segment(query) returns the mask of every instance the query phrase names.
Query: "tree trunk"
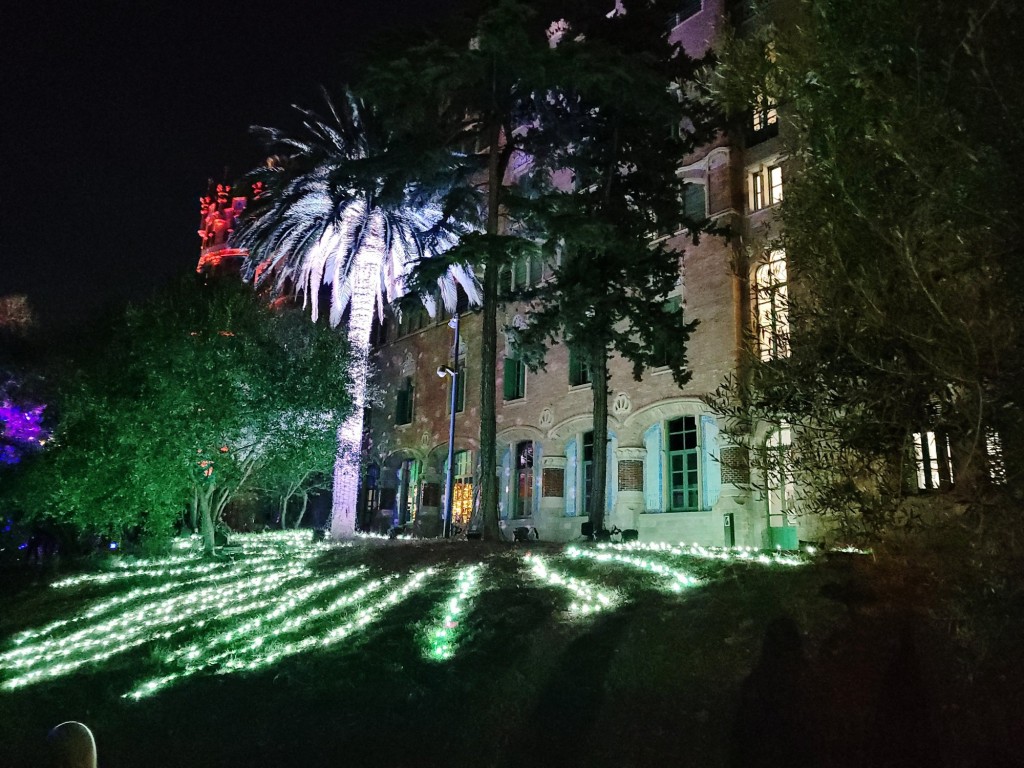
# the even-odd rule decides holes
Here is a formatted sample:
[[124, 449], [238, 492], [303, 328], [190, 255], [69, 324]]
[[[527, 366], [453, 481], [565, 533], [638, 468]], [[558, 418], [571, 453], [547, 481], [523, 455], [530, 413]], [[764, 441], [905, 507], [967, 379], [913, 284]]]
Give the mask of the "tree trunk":
[[[500, 539], [497, 504], [498, 496], [496, 454], [496, 369], [498, 274], [500, 269], [494, 254], [489, 254], [484, 266], [481, 347], [481, 416], [480, 431], [481, 475], [480, 480], [483, 517], [483, 538], [496, 541]], [[502, 180], [499, 158], [500, 123], [493, 119], [488, 129], [489, 152], [488, 171], [488, 200], [486, 234], [496, 236], [499, 228], [499, 193]]]
[[213, 556], [215, 543], [214, 536], [214, 523], [211, 508], [211, 502], [212, 490], [196, 491], [196, 498], [199, 514], [199, 522], [203, 539], [203, 550], [205, 555], [209, 556]]
[[365, 398], [368, 376], [368, 357], [376, 294], [376, 281], [380, 281], [380, 274], [383, 243], [371, 242], [380, 239], [380, 234], [371, 235], [371, 241], [358, 250], [352, 274], [352, 294], [347, 335], [352, 355], [348, 368], [352, 383], [352, 412], [338, 429], [338, 448], [334, 466], [331, 523], [331, 536], [337, 540], [351, 539], [354, 535], [360, 476], [360, 458], [363, 433]]
[[593, 444], [594, 448], [593, 467], [593, 485], [588, 513], [590, 522], [595, 532], [603, 530], [606, 504], [608, 429], [608, 358], [606, 349], [602, 348], [601, 352], [590, 361], [593, 401]]
[[294, 527], [296, 530], [300, 527], [303, 521], [308, 506], [309, 494], [307, 493], [302, 495], [302, 504], [297, 518]]
[[280, 506], [280, 512], [279, 521], [281, 530], [287, 530], [286, 520], [288, 503], [290, 499], [290, 494], [287, 493], [282, 495]]
[[194, 533], [198, 532], [199, 526], [199, 504], [198, 500], [199, 496], [198, 491], [194, 489], [193, 493], [193, 497], [189, 507], [189, 518], [191, 533]]

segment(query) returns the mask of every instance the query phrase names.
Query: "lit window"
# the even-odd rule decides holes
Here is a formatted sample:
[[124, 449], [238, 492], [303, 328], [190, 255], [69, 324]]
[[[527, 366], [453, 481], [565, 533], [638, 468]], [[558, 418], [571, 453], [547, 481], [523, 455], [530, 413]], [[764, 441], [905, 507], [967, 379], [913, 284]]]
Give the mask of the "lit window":
[[769, 199], [769, 203], [773, 205], [782, 201], [783, 197], [783, 193], [782, 170], [781, 166], [772, 166], [768, 168]]
[[766, 131], [769, 127], [777, 125], [778, 118], [775, 100], [762, 94], [758, 94], [756, 98], [753, 113], [752, 125], [754, 132]]
[[514, 486], [515, 498], [512, 507], [514, 518], [523, 518], [531, 516], [533, 511], [534, 459], [534, 446], [532, 441], [519, 442], [515, 447], [515, 463], [516, 481]]
[[989, 427], [986, 431], [986, 450], [987, 466], [990, 479], [994, 484], [1001, 485], [1005, 485], [1006, 481], [1006, 472], [1002, 445], [1000, 436], [998, 432]]
[[761, 361], [768, 361], [789, 356], [789, 330], [787, 268], [784, 250], [775, 250], [770, 253], [768, 261], [756, 269], [756, 301], [758, 342]]
[[751, 189], [752, 193], [751, 204], [751, 210], [756, 211], [765, 207], [764, 184], [764, 178], [761, 172], [759, 171], [751, 174]]
[[793, 476], [790, 455], [792, 439], [792, 432], [790, 426], [784, 423], [771, 431], [765, 445], [765, 470], [769, 526], [780, 527], [793, 524], [791, 517], [793, 513], [796, 488]]
[[452, 520], [455, 524], [465, 529], [468, 525], [472, 515], [473, 503], [473, 471], [472, 454], [468, 451], [457, 451], [454, 457]]
[[915, 460], [917, 471], [918, 488], [924, 490], [930, 490], [948, 486], [952, 484], [952, 466], [948, 436], [944, 432], [924, 431], [913, 434]]
[[504, 363], [503, 394], [506, 401], [521, 399], [525, 397], [526, 367], [524, 362], [516, 358], [506, 357]]

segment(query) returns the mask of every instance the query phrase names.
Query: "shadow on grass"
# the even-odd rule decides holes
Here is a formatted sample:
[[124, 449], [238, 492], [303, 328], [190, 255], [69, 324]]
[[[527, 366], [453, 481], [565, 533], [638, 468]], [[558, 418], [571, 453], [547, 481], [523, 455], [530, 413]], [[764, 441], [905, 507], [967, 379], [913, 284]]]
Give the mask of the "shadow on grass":
[[[509, 766], [532, 765], [568, 765], [581, 764], [582, 753], [587, 753], [601, 738], [593, 732], [605, 699], [606, 679], [621, 639], [634, 620], [635, 607], [626, 606], [596, 620], [590, 631], [570, 643], [561, 654], [551, 676], [541, 691], [534, 709], [523, 722], [504, 764]], [[596, 765], [595, 754], [586, 764]]]

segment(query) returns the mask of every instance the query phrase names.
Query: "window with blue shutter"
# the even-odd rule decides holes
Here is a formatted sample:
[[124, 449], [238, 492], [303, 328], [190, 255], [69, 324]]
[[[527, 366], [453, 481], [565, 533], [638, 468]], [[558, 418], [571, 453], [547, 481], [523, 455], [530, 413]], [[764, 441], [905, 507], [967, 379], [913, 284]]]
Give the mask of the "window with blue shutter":
[[703, 415], [700, 418], [702, 445], [701, 457], [702, 461], [701, 469], [703, 484], [703, 501], [702, 508], [706, 510], [712, 509], [719, 499], [721, 492], [721, 472], [720, 453], [718, 436], [719, 430], [715, 416]]
[[663, 449], [662, 430], [661, 423], [656, 423], [644, 432], [644, 443], [646, 451], [644, 466], [644, 489], [645, 511], [650, 512], [663, 512], [662, 493], [663, 484], [662, 477]]
[[577, 515], [576, 501], [577, 491], [576, 493], [577, 453], [577, 440], [571, 439], [566, 444], [565, 451], [566, 463], [564, 473], [564, 491], [565, 513], [566, 516], [572, 517]]
[[506, 520], [509, 516], [512, 467], [512, 457], [511, 448], [507, 447], [504, 452], [501, 465], [501, 474], [499, 490], [499, 517]]

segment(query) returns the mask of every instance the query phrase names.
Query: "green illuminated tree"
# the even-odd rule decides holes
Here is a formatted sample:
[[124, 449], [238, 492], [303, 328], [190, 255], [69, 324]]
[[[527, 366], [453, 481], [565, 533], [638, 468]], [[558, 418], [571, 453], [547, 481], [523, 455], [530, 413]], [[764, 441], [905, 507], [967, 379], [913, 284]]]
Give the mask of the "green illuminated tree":
[[[354, 535], [360, 471], [359, 453], [363, 431], [364, 402], [368, 377], [367, 358], [374, 315], [381, 312], [383, 303], [400, 297], [406, 291], [405, 278], [414, 260], [433, 256], [451, 247], [460, 228], [456, 219], [444, 218], [438, 207], [438, 194], [445, 189], [443, 174], [426, 180], [410, 173], [418, 158], [382, 124], [375, 111], [348, 90], [338, 106], [326, 98], [326, 117], [302, 109], [302, 130], [291, 134], [272, 128], [258, 128], [272, 161], [247, 175], [263, 189], [246, 213], [233, 242], [249, 251], [244, 273], [258, 287], [268, 285], [273, 296], [300, 294], [316, 322], [324, 285], [330, 287], [330, 325], [344, 324], [352, 354], [350, 369], [355, 406], [339, 430], [333, 481], [332, 535], [338, 539]], [[457, 266], [450, 266], [439, 274], [428, 295], [439, 290], [446, 306], [454, 309], [457, 284], [475, 299], [476, 285], [472, 275]]]
[[[95, 353], [81, 362], [82, 370], [59, 399], [60, 420], [54, 435], [54, 446], [30, 468], [21, 500], [25, 508], [83, 529], [117, 535], [135, 527], [150, 535], [164, 535], [189, 511], [191, 524], [202, 533], [206, 552], [213, 553], [215, 527], [227, 504], [242, 490], [259, 486], [262, 472], [272, 466], [279, 480], [288, 473], [277, 458], [298, 452], [312, 433], [329, 440], [352, 405], [343, 382], [338, 379], [348, 357], [342, 339], [327, 329], [309, 324], [293, 313], [274, 314], [258, 305], [256, 297], [241, 286], [188, 280], [150, 302], [132, 307], [113, 325]], [[320, 472], [330, 471], [330, 457], [322, 451]], [[302, 476], [309, 468], [299, 462], [291, 470]]]

